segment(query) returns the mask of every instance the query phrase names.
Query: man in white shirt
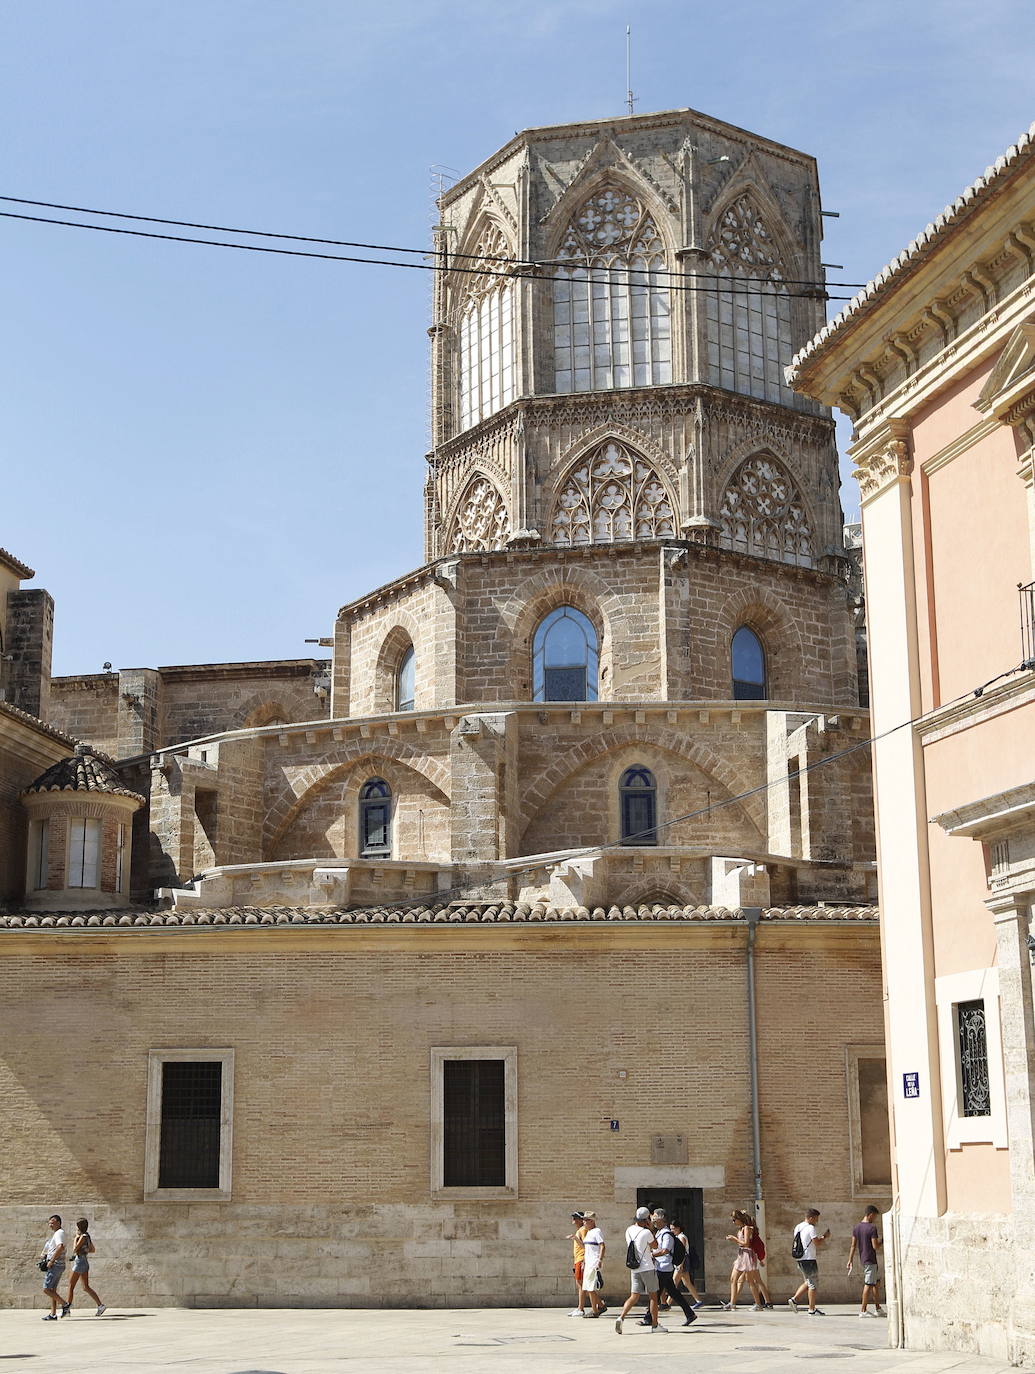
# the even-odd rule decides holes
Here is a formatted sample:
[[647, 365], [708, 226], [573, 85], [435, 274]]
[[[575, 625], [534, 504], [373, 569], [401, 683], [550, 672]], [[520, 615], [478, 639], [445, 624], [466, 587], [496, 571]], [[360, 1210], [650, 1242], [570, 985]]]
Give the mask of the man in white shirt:
[[51, 1233], [46, 1241], [40, 1257], [48, 1263], [44, 1273], [44, 1293], [50, 1300], [51, 1312], [42, 1318], [46, 1321], [57, 1320], [57, 1308], [60, 1301], [64, 1310], [66, 1306], [59, 1296], [57, 1287], [65, 1267], [65, 1238], [60, 1215], [54, 1214], [47, 1220]]
[[598, 1295], [597, 1281], [606, 1247], [603, 1234], [598, 1225], [595, 1211], [585, 1211], [584, 1220], [587, 1229], [584, 1239], [584, 1270], [580, 1303], [588, 1296], [592, 1309], [590, 1317], [600, 1317], [608, 1308]]
[[627, 1248], [633, 1244], [638, 1266], [630, 1271], [631, 1291], [615, 1324], [616, 1333], [622, 1334], [624, 1319], [631, 1308], [638, 1302], [641, 1295], [648, 1299], [651, 1329], [653, 1333], [665, 1331], [658, 1323], [658, 1280], [654, 1257], [659, 1251], [653, 1233], [648, 1227], [650, 1212], [646, 1207], [642, 1207], [637, 1210], [634, 1223], [627, 1229], [625, 1235]]
[[[656, 1244], [658, 1248], [655, 1254], [655, 1265], [658, 1282], [659, 1294], [666, 1293], [682, 1309], [685, 1319], [683, 1325], [689, 1327], [696, 1319], [696, 1314], [680, 1291], [676, 1287], [673, 1280], [674, 1264], [673, 1258], [674, 1244], [674, 1236], [668, 1225], [666, 1211], [657, 1207], [651, 1215], [651, 1225], [654, 1230]], [[642, 1325], [651, 1325], [649, 1317], [645, 1315]]]
[[795, 1227], [794, 1236], [800, 1239], [802, 1253], [797, 1262], [802, 1276], [802, 1282], [788, 1303], [794, 1312], [798, 1311], [798, 1299], [808, 1292], [808, 1315], [825, 1315], [817, 1306], [818, 1270], [817, 1250], [831, 1235], [829, 1228], [822, 1234], [818, 1233], [817, 1223], [820, 1216], [818, 1209], [808, 1208], [805, 1214], [805, 1219]]

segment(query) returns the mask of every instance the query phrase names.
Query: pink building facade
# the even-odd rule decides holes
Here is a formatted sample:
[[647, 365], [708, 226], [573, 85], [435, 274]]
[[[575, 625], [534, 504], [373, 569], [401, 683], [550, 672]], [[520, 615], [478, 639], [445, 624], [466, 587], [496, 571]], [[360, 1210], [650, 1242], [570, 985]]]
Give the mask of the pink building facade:
[[1035, 513], [1032, 472], [1035, 417], [1035, 125], [798, 355], [790, 371], [796, 388], [851, 415], [855, 429], [852, 453], [861, 490], [889, 1077], [897, 1199], [887, 1219], [889, 1294], [893, 1343], [922, 1348], [957, 1348], [1027, 1363], [1035, 1356], [1035, 1152], [1035, 1026], [1030, 949], [1035, 882]]

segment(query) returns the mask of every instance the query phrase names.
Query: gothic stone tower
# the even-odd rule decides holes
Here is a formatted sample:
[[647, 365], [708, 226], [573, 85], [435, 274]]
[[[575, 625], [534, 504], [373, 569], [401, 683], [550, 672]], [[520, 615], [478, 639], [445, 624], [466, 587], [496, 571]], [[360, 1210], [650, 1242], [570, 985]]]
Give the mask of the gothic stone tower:
[[660, 539], [691, 540], [797, 566], [832, 570], [843, 553], [837, 460], [828, 412], [788, 389], [783, 368], [823, 323], [820, 200], [815, 162], [804, 154], [689, 110], [524, 131], [444, 194], [434, 245], [451, 269], [438, 278], [432, 336], [433, 447], [427, 489], [426, 553], [429, 559], [451, 552]]

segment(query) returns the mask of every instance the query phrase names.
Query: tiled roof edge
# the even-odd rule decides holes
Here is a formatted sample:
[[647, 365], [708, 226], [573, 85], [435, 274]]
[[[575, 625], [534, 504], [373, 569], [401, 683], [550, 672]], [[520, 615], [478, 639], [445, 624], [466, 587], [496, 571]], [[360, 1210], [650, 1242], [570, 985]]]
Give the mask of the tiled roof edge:
[[76, 737], [70, 735], [56, 727], [48, 724], [32, 714], [14, 706], [10, 702], [0, 701], [0, 712], [29, 725], [57, 740], [73, 747], [80, 742]]
[[6, 549], [0, 548], [0, 562], [18, 575], [23, 580], [33, 579], [36, 575], [35, 571]]
[[918, 261], [936, 247], [961, 218], [975, 210], [997, 187], [997, 183], [1024, 157], [1030, 157], [1035, 151], [1035, 122], [1009, 148], [931, 222], [913, 241], [874, 278], [794, 356], [787, 370], [788, 376], [793, 378], [801, 366], [822, 350], [851, 319], [876, 303], [877, 299], [904, 273], [917, 265]]

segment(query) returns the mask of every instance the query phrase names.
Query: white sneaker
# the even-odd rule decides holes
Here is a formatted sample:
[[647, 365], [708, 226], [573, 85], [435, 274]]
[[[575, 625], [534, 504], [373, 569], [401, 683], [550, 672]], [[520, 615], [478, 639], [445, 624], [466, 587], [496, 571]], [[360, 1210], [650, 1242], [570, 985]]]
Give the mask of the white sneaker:
[[569, 1317], [580, 1317], [582, 1314], [581, 1309], [577, 1308], [571, 1310], [568, 1314]]
[[102, 1316], [107, 1309], [103, 1303], [98, 1305], [95, 1312], [95, 1316], [99, 1317]]
[[817, 1307], [808, 1311], [808, 1315], [812, 1316], [825, 1315], [824, 1311]]
[[872, 1318], [876, 1319], [878, 1316], [877, 1312], [873, 1311], [867, 1309], [859, 1312], [859, 1318]]
[[660, 1323], [656, 1326], [651, 1327], [652, 1334], [657, 1334], [659, 1333], [668, 1334], [667, 1329], [660, 1325]]

